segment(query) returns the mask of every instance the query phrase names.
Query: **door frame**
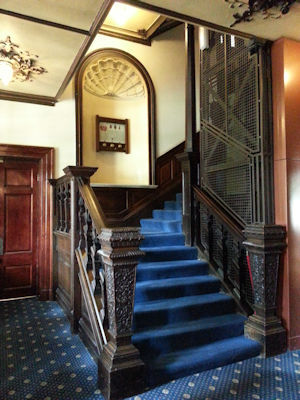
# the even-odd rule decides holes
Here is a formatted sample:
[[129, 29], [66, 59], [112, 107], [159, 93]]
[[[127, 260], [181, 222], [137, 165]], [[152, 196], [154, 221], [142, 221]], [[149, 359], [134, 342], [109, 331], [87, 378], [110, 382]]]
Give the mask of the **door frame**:
[[37, 198], [38, 207], [37, 246], [37, 294], [41, 300], [53, 300], [53, 270], [52, 231], [53, 211], [52, 188], [48, 180], [53, 178], [54, 164], [54, 148], [50, 147], [41, 147], [5, 144], [0, 144], [0, 157], [12, 157], [16, 159], [26, 159], [36, 161], [38, 166], [37, 179], [38, 177]]

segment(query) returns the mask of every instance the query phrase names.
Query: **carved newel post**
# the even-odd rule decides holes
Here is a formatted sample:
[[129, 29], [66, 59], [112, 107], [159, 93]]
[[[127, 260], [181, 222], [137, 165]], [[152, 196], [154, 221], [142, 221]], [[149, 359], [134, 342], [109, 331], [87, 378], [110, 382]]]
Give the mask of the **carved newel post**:
[[106, 399], [115, 400], [131, 396], [144, 390], [144, 364], [140, 358], [139, 351], [131, 344], [133, 314], [134, 298], [136, 275], [136, 267], [139, 260], [144, 253], [139, 250], [140, 243], [143, 238], [139, 231], [139, 228], [104, 228], [99, 236], [101, 247], [100, 252], [104, 266], [106, 283], [109, 332], [108, 344], [105, 346], [99, 362], [99, 388]]
[[254, 299], [254, 313], [245, 324], [245, 336], [258, 341], [262, 344], [262, 354], [266, 357], [272, 356], [286, 351], [287, 343], [286, 331], [283, 327], [276, 313], [277, 305], [277, 296], [278, 274], [280, 263], [280, 257], [286, 245], [285, 240], [286, 233], [282, 226], [272, 225], [255, 224], [247, 226], [244, 232], [246, 239], [244, 243], [249, 255], [252, 275], [253, 279]]

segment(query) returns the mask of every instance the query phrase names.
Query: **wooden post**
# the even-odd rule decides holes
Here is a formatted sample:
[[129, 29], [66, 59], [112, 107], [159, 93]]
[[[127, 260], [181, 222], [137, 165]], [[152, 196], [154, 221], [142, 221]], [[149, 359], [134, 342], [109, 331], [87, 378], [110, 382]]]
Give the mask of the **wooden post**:
[[194, 240], [194, 222], [193, 224], [194, 206], [192, 185], [196, 183], [197, 177], [197, 165], [199, 158], [199, 149], [196, 148], [196, 106], [195, 83], [195, 30], [194, 25], [186, 24], [185, 29], [185, 41], [186, 71], [185, 102], [185, 152], [177, 156], [177, 159], [181, 162], [182, 174], [183, 211], [183, 232], [185, 233], [187, 245], [192, 245]]
[[104, 348], [98, 363], [99, 383], [99, 387], [104, 397], [108, 400], [116, 400], [131, 396], [144, 390], [144, 364], [140, 358], [139, 352], [131, 342], [135, 285], [136, 279], [136, 268], [138, 261], [144, 253], [138, 249], [143, 236], [139, 233], [139, 228], [104, 228], [99, 236], [102, 260], [105, 269], [105, 273], [107, 296], [109, 331], [108, 343]]
[[273, 225], [254, 224], [246, 227], [244, 232], [246, 239], [244, 243], [249, 255], [252, 276], [253, 280], [254, 300], [254, 314], [249, 317], [245, 324], [245, 336], [258, 341], [262, 344], [262, 354], [266, 357], [273, 356], [285, 352], [287, 347], [287, 334], [276, 314], [276, 309], [278, 278], [278, 273], [280, 262], [280, 256], [286, 246], [285, 239], [286, 234], [283, 226]]
[[69, 166], [63, 170], [66, 175], [70, 177], [71, 190], [70, 207], [71, 207], [70, 214], [70, 232], [71, 236], [70, 257], [70, 261], [71, 269], [70, 273], [71, 285], [71, 316], [70, 321], [72, 333], [77, 333], [79, 329], [79, 321], [81, 317], [81, 289], [78, 276], [79, 270], [77, 260], [75, 256], [75, 250], [78, 246], [79, 241], [78, 224], [78, 189], [75, 178], [80, 176], [88, 181], [98, 168], [85, 167]]

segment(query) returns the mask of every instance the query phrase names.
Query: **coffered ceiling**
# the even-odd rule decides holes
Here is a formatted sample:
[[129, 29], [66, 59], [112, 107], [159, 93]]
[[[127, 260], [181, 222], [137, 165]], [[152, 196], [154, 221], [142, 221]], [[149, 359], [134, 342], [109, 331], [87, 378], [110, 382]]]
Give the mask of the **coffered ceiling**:
[[6, 40], [7, 36], [25, 55], [27, 51], [31, 54], [38, 56], [36, 65], [44, 67], [47, 72], [39, 75], [32, 74], [32, 78], [22, 82], [14, 80], [6, 87], [0, 79], [0, 98], [33, 102], [52, 105], [57, 101], [73, 74], [81, 58], [87, 50], [105, 18], [108, 11], [108, 6], [113, 2], [109, 0], [25, 0], [0, 0], [0, 42]]
[[[31, 74], [31, 79], [20, 81], [15, 79], [5, 86], [0, 79], [0, 99], [14, 100], [54, 105], [61, 95], [99, 30], [103, 33], [126, 39], [134, 40], [149, 45], [152, 38], [170, 28], [180, 21], [185, 21], [218, 29], [230, 30], [230, 26], [234, 22], [233, 13], [237, 11], [231, 8], [226, 0], [118, 0], [121, 5], [129, 5], [128, 9], [120, 14], [124, 16], [128, 12], [129, 18], [124, 22], [116, 20], [109, 11], [114, 4], [113, 0], [0, 0], [0, 53], [7, 38], [24, 54], [28, 53], [39, 57], [33, 62], [47, 72], [39, 74]], [[234, 26], [235, 32], [266, 39], [275, 40], [283, 36], [300, 41], [300, 4], [298, 0], [292, 7], [289, 13], [278, 19], [272, 18], [265, 19], [261, 16], [255, 17], [253, 21], [240, 23]]]

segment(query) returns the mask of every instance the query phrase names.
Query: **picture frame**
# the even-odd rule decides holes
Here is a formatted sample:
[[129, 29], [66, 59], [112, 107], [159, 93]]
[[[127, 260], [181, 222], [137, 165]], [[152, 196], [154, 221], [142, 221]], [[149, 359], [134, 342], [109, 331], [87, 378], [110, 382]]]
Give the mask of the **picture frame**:
[[128, 119], [120, 119], [98, 116], [100, 115], [96, 115], [96, 152], [102, 151], [121, 152], [129, 153], [128, 132]]

